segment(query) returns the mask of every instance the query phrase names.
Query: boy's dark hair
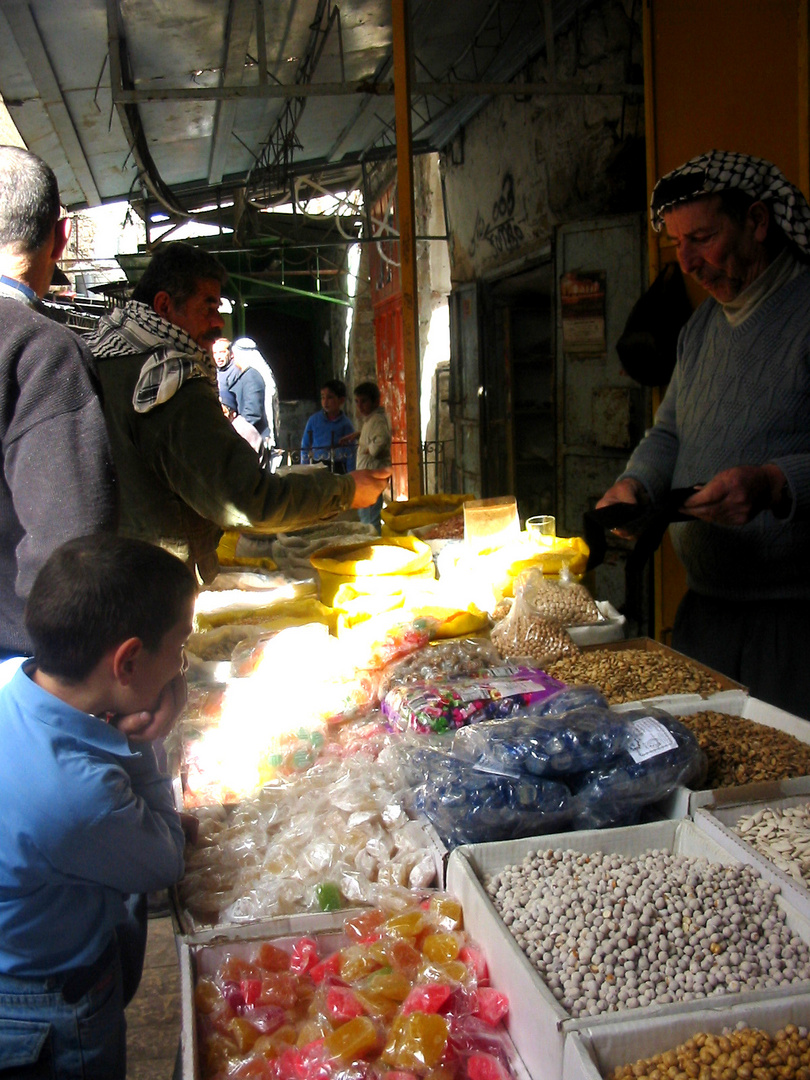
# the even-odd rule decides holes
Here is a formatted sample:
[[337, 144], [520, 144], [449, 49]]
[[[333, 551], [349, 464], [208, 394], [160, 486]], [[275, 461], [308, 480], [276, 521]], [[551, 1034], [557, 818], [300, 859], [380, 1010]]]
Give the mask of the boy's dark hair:
[[28, 254], [38, 251], [46, 242], [60, 215], [60, 199], [57, 181], [52, 169], [37, 156], [20, 147], [3, 145], [0, 149], [0, 247], [15, 246], [22, 252]]
[[156, 293], [166, 291], [178, 307], [184, 305], [196, 291], [198, 283], [202, 280], [217, 280], [222, 287], [226, 282], [228, 275], [221, 263], [209, 252], [182, 241], [175, 241], [158, 248], [132, 293], [132, 299], [153, 306]]
[[345, 399], [347, 395], [346, 387], [344, 382], [338, 379], [330, 379], [323, 383], [320, 390], [326, 389], [329, 390], [338, 397]]
[[354, 393], [355, 397], [360, 397], [369, 400], [376, 409], [380, 403], [380, 391], [378, 385], [371, 381], [359, 383], [355, 388]]
[[85, 678], [108, 651], [129, 638], [139, 637], [148, 651], [156, 650], [163, 638], [182, 616], [184, 604], [197, 593], [197, 581], [188, 566], [169, 552], [146, 542], [105, 534], [96, 534], [71, 540], [55, 550], [37, 574], [26, 605], [25, 621], [38, 667], [45, 673], [73, 684]]

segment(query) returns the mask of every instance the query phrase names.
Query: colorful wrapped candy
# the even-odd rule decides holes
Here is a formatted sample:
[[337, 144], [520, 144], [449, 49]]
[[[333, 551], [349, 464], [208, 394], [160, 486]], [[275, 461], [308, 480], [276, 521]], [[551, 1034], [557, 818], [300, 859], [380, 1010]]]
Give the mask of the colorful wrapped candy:
[[342, 937], [243, 944], [221, 958], [213, 971], [198, 978], [195, 990], [199, 1055], [203, 1080], [420, 1080], [439, 1075], [445, 1080], [512, 1080], [511, 1050], [501, 1023], [509, 1006], [505, 996], [487, 984], [486, 963], [461, 929], [461, 906], [447, 894], [434, 894], [429, 900], [393, 915], [380, 909], [365, 910], [346, 921]]

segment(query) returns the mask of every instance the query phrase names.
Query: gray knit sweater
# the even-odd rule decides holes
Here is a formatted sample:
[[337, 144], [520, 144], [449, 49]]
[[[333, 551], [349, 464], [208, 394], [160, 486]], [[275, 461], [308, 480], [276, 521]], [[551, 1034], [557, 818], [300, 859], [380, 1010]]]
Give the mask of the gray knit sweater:
[[768, 509], [741, 528], [696, 522], [680, 523], [670, 526], [673, 544], [686, 569], [689, 587], [702, 594], [727, 599], [755, 600], [769, 598], [810, 597], [810, 267], [764, 301], [741, 325], [730, 327], [721, 306], [709, 298], [697, 309], [681, 333], [676, 368], [653, 425], [632, 455], [623, 476], [640, 479], [656, 503], [671, 489], [707, 482], [720, 471], [736, 466], [775, 463], [787, 478], [794, 505], [789, 519], [777, 520]]

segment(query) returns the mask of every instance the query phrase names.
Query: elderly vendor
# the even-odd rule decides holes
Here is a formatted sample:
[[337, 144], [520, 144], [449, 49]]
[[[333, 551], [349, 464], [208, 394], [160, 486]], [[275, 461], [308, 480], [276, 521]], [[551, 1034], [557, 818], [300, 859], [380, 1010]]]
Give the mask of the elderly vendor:
[[669, 526], [673, 545], [686, 570], [688, 590], [679, 607], [673, 630], [673, 647], [747, 685], [752, 694], [810, 720], [810, 665], [807, 660], [810, 610], [810, 207], [802, 193], [770, 162], [743, 154], [713, 151], [688, 161], [659, 180], [652, 194], [651, 217], [654, 230], [664, 227], [675, 246], [681, 269], [699, 283], [711, 297], [698, 307], [680, 334], [676, 368], [653, 425], [630, 458], [627, 468], [598, 504], [651, 502], [659, 505], [671, 489], [700, 487], [682, 506], [692, 519]]

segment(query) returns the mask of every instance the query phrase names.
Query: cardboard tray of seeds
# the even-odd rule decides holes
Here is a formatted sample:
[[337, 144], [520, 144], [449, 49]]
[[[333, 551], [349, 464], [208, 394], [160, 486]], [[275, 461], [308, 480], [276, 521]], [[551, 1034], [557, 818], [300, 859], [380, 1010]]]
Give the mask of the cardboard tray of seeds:
[[[195, 989], [198, 977], [213, 974], [227, 953], [249, 958], [261, 942], [270, 942], [289, 951], [303, 935], [317, 940], [320, 957], [326, 958], [349, 942], [343, 932], [344, 921], [353, 913], [345, 910], [316, 916], [302, 916], [293, 924], [285, 925], [283, 921], [259, 922], [234, 930], [208, 942], [183, 940], [178, 941], [181, 1005], [181, 1080], [201, 1080], [203, 1073], [201, 1069], [195, 1001]], [[513, 1080], [533, 1080], [507, 1032], [505, 1037]], [[501, 989], [495, 981], [491, 979], [491, 986]], [[488, 963], [491, 959], [483, 947]]]
[[[801, 718], [751, 696], [743, 690], [729, 690], [705, 698], [680, 696], [662, 697], [647, 700], [645, 704], [661, 708], [675, 716], [684, 716], [707, 711], [737, 716], [791, 735], [804, 744], [810, 744], [810, 724]], [[754, 782], [718, 788], [695, 790], [679, 786], [668, 798], [656, 805], [665, 817], [693, 817], [700, 807], [711, 809], [745, 802], [749, 803], [774, 801], [794, 795], [810, 795], [810, 775], [802, 775], [779, 780]]]
[[[587, 653], [600, 649], [613, 651], [636, 650], [659, 655], [682, 661], [712, 679], [716, 686], [716, 691], [731, 689], [746, 689], [740, 683], [717, 671], [654, 639], [647, 637], [640, 637], [602, 644], [591, 644], [582, 646], [582, 651]], [[690, 692], [687, 688], [684, 693]]]
[[810, 1028], [810, 995], [795, 996], [746, 1004], [707, 1006], [699, 1015], [687, 1014], [642, 1020], [631, 1028], [624, 1024], [607, 1023], [597, 1028], [585, 1028], [570, 1034], [565, 1041], [563, 1060], [563, 1080], [604, 1080], [613, 1070], [654, 1056], [681, 1045], [700, 1033], [721, 1034], [737, 1027], [758, 1028], [773, 1036], [788, 1024]]
[[[656, 822], [624, 828], [567, 833], [495, 843], [462, 846], [452, 851], [448, 864], [446, 889], [462, 902], [467, 933], [486, 948], [492, 980], [510, 999], [507, 1029], [533, 1080], [562, 1080], [564, 1043], [570, 1032], [601, 1028], [607, 1023], [635, 1031], [640, 1023], [655, 1019], [668, 1023], [682, 1016], [703, 1016], [710, 1001], [712, 1006], [721, 1004], [717, 996], [669, 1004], [658, 1004], [575, 1018], [557, 1001], [496, 910], [483, 886], [483, 879], [518, 863], [535, 850], [570, 849], [582, 852], [613, 852], [632, 857], [657, 848], [688, 856], [702, 856], [713, 862], [732, 866], [742, 861], [704, 832], [692, 821], [684, 819]], [[810, 994], [810, 981], [787, 987], [723, 994], [723, 1007]], [[810, 942], [810, 919], [780, 894], [776, 902], [785, 911], [787, 925], [806, 942]]]
[[[745, 839], [736, 830], [737, 823], [741, 817], [749, 817], [766, 808], [783, 810], [794, 806], [807, 806], [810, 802], [810, 791], [806, 794], [790, 796], [781, 799], [747, 800], [721, 806], [699, 808], [694, 815], [695, 822], [705, 833], [732, 853], [735, 857], [756, 867], [763, 877], [779, 886], [783, 894], [798, 910], [803, 911], [810, 919], [810, 878], [796, 878], [775, 864], [767, 855]], [[810, 831], [806, 834], [810, 841]]]

